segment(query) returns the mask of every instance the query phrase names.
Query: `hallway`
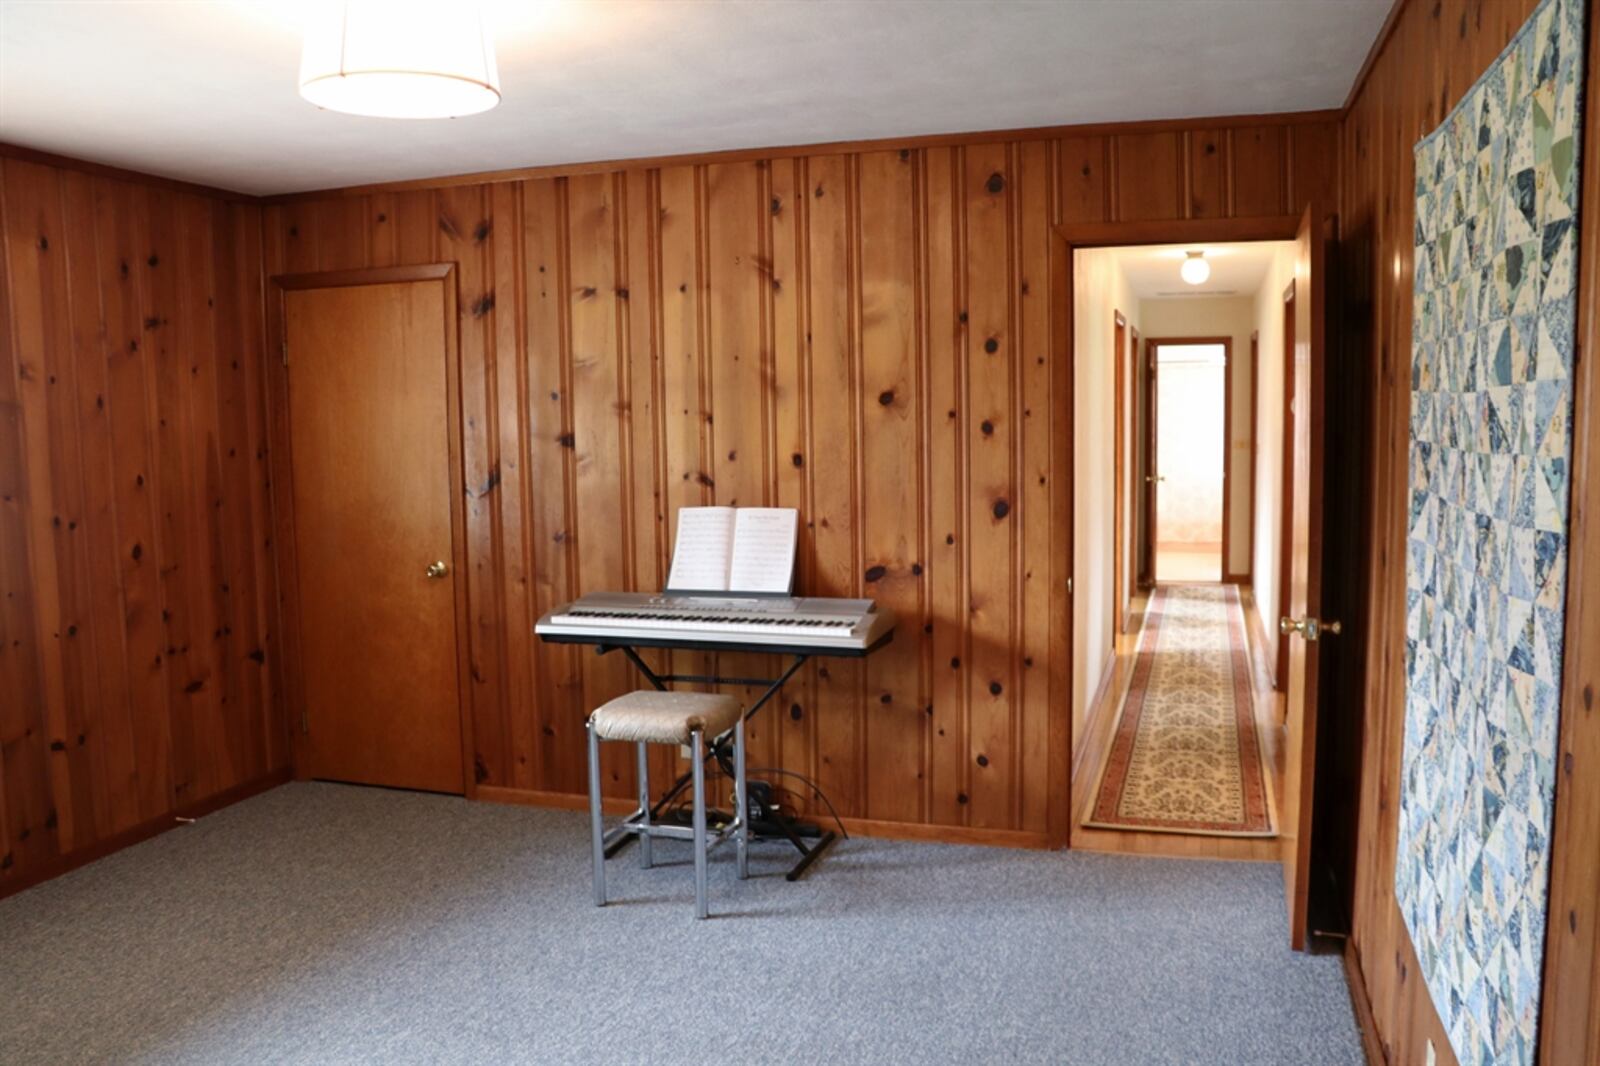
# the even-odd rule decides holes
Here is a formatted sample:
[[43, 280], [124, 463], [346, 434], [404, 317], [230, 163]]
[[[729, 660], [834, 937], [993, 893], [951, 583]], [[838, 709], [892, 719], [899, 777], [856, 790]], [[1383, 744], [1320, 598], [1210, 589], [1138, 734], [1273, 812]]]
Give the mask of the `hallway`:
[[[1249, 592], [1230, 585], [1161, 585], [1136, 600], [1134, 616], [1145, 620], [1131, 632], [1117, 636], [1115, 660], [1107, 688], [1085, 724], [1073, 780], [1073, 846], [1096, 851], [1165, 856], [1278, 861], [1281, 847], [1275, 832], [1225, 833], [1167, 828], [1109, 828], [1105, 816], [1117, 812], [1117, 774], [1125, 774], [1133, 789], [1123, 787], [1120, 811], [1125, 820], [1164, 804], [1168, 815], [1182, 814], [1184, 806], [1219, 802], [1206, 792], [1230, 788], [1216, 783], [1216, 755], [1239, 743], [1246, 760], [1252, 740], [1258, 744], [1262, 787], [1275, 823], [1282, 777], [1281, 697], [1272, 688], [1261, 657], [1262, 638]], [[1141, 767], [1163, 780], [1164, 797], [1139, 796]], [[1231, 722], [1223, 704], [1228, 689], [1234, 689], [1246, 719]], [[1147, 717], [1135, 727], [1132, 716], [1137, 712]], [[1232, 618], [1218, 612], [1227, 604]]]

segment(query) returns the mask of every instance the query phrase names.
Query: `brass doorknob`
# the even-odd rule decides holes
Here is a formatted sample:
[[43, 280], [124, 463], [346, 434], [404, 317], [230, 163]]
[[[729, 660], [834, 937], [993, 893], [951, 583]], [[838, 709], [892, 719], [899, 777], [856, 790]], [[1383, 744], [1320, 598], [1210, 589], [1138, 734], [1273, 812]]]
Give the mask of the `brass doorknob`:
[[1337, 620], [1321, 620], [1314, 618], [1298, 620], [1285, 616], [1280, 619], [1280, 633], [1284, 634], [1301, 633], [1307, 641], [1318, 641], [1323, 633], [1335, 635], [1342, 633], [1342, 623]]
[[1163, 482], [1166, 480], [1164, 476], [1147, 476], [1145, 478], [1146, 483], [1154, 483]]
[[447, 564], [443, 561], [436, 561], [428, 566], [425, 571], [425, 576], [430, 579], [438, 579], [442, 578], [447, 574], [448, 570]]

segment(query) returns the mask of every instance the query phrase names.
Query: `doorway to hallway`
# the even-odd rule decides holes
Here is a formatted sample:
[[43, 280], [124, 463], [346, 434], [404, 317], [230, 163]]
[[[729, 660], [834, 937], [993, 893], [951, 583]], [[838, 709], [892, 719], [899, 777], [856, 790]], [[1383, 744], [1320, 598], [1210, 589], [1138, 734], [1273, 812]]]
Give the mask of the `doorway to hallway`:
[[1154, 580], [1160, 584], [1222, 581], [1226, 533], [1228, 428], [1231, 395], [1228, 383], [1230, 341], [1225, 337], [1149, 341], [1148, 371], [1150, 375], [1148, 429], [1152, 437], [1146, 474], [1154, 547]]

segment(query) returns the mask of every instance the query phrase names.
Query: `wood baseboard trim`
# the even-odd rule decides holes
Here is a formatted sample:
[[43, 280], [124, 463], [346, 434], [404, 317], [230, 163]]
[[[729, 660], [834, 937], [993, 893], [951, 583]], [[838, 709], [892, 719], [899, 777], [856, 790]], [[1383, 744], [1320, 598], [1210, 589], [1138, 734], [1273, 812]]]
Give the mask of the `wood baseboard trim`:
[[[842, 818], [847, 833], [870, 837], [931, 842], [972, 844], [1031, 849], [1046, 849], [1050, 846], [1046, 832], [907, 823], [857, 818]], [[485, 802], [568, 810], [588, 810], [587, 795], [518, 789], [501, 786], [480, 786], [477, 799]], [[636, 802], [631, 799], [614, 797], [603, 800], [603, 810], [610, 815], [625, 815], [635, 810]], [[822, 815], [813, 818], [826, 826], [831, 820]]]
[[195, 820], [291, 781], [292, 769], [284, 767], [214, 794], [179, 806], [168, 812], [50, 860], [8, 879], [0, 879], [0, 899], [6, 898], [185, 824], [184, 820]]
[[[1116, 652], [1114, 643], [1102, 666], [1101, 676], [1096, 691], [1090, 699], [1086, 709], [1081, 736], [1073, 738], [1076, 741], [1090, 736], [1094, 733], [1093, 725], [1104, 711], [1104, 707], [1115, 676]], [[1073, 780], [1083, 771], [1090, 745], [1074, 743], [1072, 774]]]
[[[846, 817], [841, 820], [847, 832], [866, 837], [926, 842], [993, 846], [1037, 850], [1049, 850], [1052, 846], [1047, 832], [885, 821]], [[826, 827], [829, 819], [822, 817], [817, 820]]]
[[[528, 806], [554, 809], [588, 811], [589, 800], [587, 794], [521, 789], [503, 786], [482, 785], [477, 788], [475, 800], [499, 804]], [[638, 806], [636, 799], [608, 797], [602, 799], [602, 810], [609, 815], [625, 815], [633, 812]]]
[[1370, 997], [1360, 965], [1359, 956], [1353, 940], [1346, 939], [1342, 955], [1347, 982], [1366, 1061], [1369, 1066], [1389, 1066], [1378, 1035]]
[[[1250, 648], [1250, 661], [1255, 689], [1258, 696], [1277, 691], [1272, 683], [1276, 667], [1269, 657], [1267, 635], [1259, 603], [1252, 591], [1248, 597], [1246, 616]], [[1262, 685], [1263, 680], [1265, 684], [1264, 691]]]

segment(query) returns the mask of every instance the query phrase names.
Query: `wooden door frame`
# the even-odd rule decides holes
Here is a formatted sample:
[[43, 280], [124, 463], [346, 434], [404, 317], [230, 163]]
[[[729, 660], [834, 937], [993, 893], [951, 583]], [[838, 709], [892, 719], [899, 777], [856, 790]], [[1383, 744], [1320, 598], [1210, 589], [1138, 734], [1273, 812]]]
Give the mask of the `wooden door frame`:
[[268, 279], [266, 326], [267, 343], [267, 399], [270, 458], [272, 523], [279, 588], [278, 614], [294, 772], [297, 779], [307, 778], [307, 707], [303, 669], [289, 408], [285, 295], [292, 291], [399, 283], [440, 281], [444, 295], [447, 423], [452, 566], [459, 579], [454, 583], [455, 635], [457, 665], [457, 707], [460, 730], [464, 796], [476, 799], [470, 695], [470, 610], [466, 548], [466, 506], [461, 439], [462, 414], [459, 351], [458, 283], [455, 263], [438, 263], [408, 266], [274, 275]]
[[1129, 500], [1129, 458], [1125, 439], [1128, 429], [1125, 405], [1127, 386], [1125, 360], [1129, 339], [1129, 328], [1124, 313], [1113, 309], [1112, 355], [1114, 367], [1114, 521], [1114, 577], [1113, 628], [1116, 633], [1128, 632], [1131, 598], [1131, 546], [1126, 541], [1133, 523], [1123, 519]]
[[1126, 570], [1127, 578], [1126, 599], [1121, 620], [1121, 632], [1125, 634], [1133, 632], [1133, 593], [1138, 584], [1133, 554], [1135, 548], [1134, 535], [1138, 523], [1133, 520], [1137, 510], [1133, 495], [1136, 447], [1132, 432], [1135, 423], [1134, 404], [1137, 393], [1135, 385], [1138, 378], [1140, 354], [1143, 348], [1143, 340], [1138, 329], [1129, 327], [1129, 349], [1126, 355], [1126, 374], [1124, 385], [1126, 402], [1119, 401], [1119, 408], [1127, 420], [1126, 481], [1125, 489], [1129, 494], [1124, 550], [1128, 553]]
[[[1280, 462], [1278, 591], [1277, 612], [1280, 617], [1288, 615], [1293, 547], [1292, 534], [1294, 493], [1293, 448], [1293, 407], [1295, 376], [1294, 351], [1296, 342], [1294, 321], [1296, 292], [1295, 281], [1291, 279], [1282, 295], [1282, 390], [1280, 416], [1282, 431]], [[1273, 677], [1274, 689], [1287, 693], [1288, 673], [1288, 641], [1280, 636], [1277, 642]], [[1262, 619], [1264, 627], [1276, 632], [1279, 619]]]
[[1076, 362], [1074, 253], [1080, 249], [1158, 244], [1251, 242], [1295, 240], [1299, 230], [1299, 214], [1245, 218], [1063, 223], [1052, 227], [1051, 254], [1052, 328], [1050, 332], [1052, 426], [1051, 457], [1056, 476], [1051, 477], [1052, 574], [1049, 587], [1051, 712], [1048, 729], [1049, 802], [1047, 812], [1047, 838], [1050, 847], [1071, 847], [1071, 817], [1073, 596], [1075, 581], [1073, 524], [1074, 514], [1074, 378]]
[[[1146, 337], [1152, 368], [1156, 363], [1156, 352], [1163, 346], [1198, 345], [1220, 345], [1224, 351], [1224, 430], [1222, 444], [1223, 476], [1222, 501], [1222, 537], [1219, 558], [1219, 584], [1228, 583], [1232, 578], [1227, 568], [1230, 548], [1229, 519], [1231, 512], [1231, 479], [1228, 468], [1231, 458], [1231, 420], [1233, 404], [1232, 369], [1232, 337], [1221, 336]], [[1152, 546], [1154, 544], [1154, 519], [1151, 515]], [[1152, 424], [1152, 437], [1158, 428]], [[1152, 392], [1154, 391], [1154, 375], [1152, 374]], [[1156, 576], [1152, 567], [1152, 580]]]
[[1138, 366], [1143, 384], [1141, 411], [1143, 458], [1140, 504], [1142, 521], [1138, 524], [1144, 534], [1140, 549], [1139, 584], [1142, 589], [1152, 590], [1156, 582], [1155, 530], [1157, 523], [1158, 492], [1154, 478], [1158, 462], [1156, 433], [1158, 421], [1158, 410], [1156, 394], [1157, 380], [1155, 357], [1156, 344], [1147, 338]]
[[1259, 397], [1259, 330], [1252, 330], [1250, 337], [1250, 355], [1249, 378], [1251, 421], [1249, 468], [1249, 489], [1250, 497], [1249, 520], [1246, 531], [1247, 549], [1247, 565], [1245, 571], [1238, 576], [1241, 584], [1254, 584], [1254, 549], [1256, 545], [1255, 529], [1258, 519], [1258, 467], [1260, 406]]

